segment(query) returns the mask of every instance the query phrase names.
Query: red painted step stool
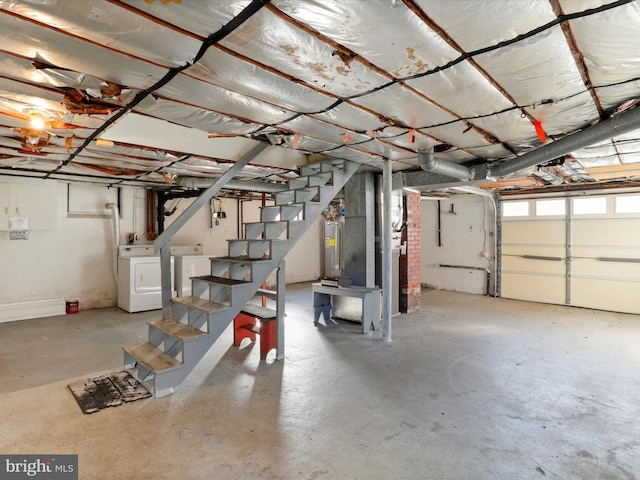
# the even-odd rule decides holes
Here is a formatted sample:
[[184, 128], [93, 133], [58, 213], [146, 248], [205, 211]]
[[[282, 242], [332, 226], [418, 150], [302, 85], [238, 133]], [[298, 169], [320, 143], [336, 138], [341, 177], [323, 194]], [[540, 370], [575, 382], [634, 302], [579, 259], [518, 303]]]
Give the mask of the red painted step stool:
[[[243, 309], [234, 319], [234, 346], [239, 346], [244, 338], [249, 338], [252, 342], [256, 343], [256, 335], [260, 335], [260, 358], [265, 360], [267, 355], [271, 350], [276, 349], [277, 338], [276, 327], [277, 325], [275, 312], [269, 309], [262, 307]], [[263, 312], [258, 312], [257, 308], [264, 310]], [[251, 305], [247, 305], [247, 307], [257, 307]]]

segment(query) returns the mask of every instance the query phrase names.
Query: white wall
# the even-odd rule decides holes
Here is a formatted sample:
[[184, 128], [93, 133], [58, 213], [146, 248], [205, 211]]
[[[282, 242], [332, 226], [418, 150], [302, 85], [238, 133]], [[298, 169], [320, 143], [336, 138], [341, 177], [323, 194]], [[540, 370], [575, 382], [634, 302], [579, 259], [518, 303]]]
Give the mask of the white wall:
[[[4, 305], [53, 299], [79, 300], [81, 309], [100, 308], [117, 305], [117, 288], [112, 271], [113, 226], [110, 216], [70, 215], [67, 211], [67, 183], [53, 180], [35, 180], [0, 176], [0, 182], [10, 183], [14, 190], [27, 189], [27, 185], [50, 185], [55, 199], [56, 220], [50, 230], [32, 230], [28, 240], [9, 240], [9, 231], [0, 231], [0, 307]], [[201, 209], [178, 233], [172, 240], [172, 245], [202, 244], [205, 254], [213, 256], [227, 254], [227, 239], [237, 238], [237, 203], [235, 199], [223, 199], [223, 208], [228, 216], [211, 228], [208, 208]], [[286, 258], [286, 277], [288, 283], [315, 280], [321, 276], [322, 223], [318, 218]], [[140, 244], [151, 244], [145, 239], [146, 213], [146, 190], [142, 188], [120, 187], [120, 244], [127, 243], [127, 233], [138, 233]], [[258, 221], [260, 200], [243, 204], [244, 222]], [[194, 200], [185, 198], [180, 204], [175, 215], [166, 219], [167, 226]], [[104, 187], [95, 186], [94, 204], [102, 198]], [[84, 192], [94, 187], [85, 183]], [[173, 201], [168, 203], [169, 208], [175, 205]], [[273, 275], [269, 284], [276, 282]]]
[[[112, 272], [111, 254], [113, 245], [111, 220], [109, 216], [67, 215], [67, 183], [49, 180], [35, 180], [0, 177], [0, 181], [9, 182], [15, 190], [26, 189], [28, 185], [42, 185], [44, 181], [52, 190], [55, 203], [56, 221], [51, 229], [30, 231], [29, 240], [10, 240], [8, 231], [0, 231], [0, 255], [2, 270], [0, 277], [0, 305], [51, 299], [79, 300], [81, 308], [97, 308], [116, 305], [117, 295], [116, 285]], [[122, 229], [121, 242], [125, 241], [125, 232], [132, 230], [134, 220], [144, 220], [144, 189], [123, 188], [121, 198], [122, 203], [121, 220]]]
[[[479, 294], [487, 294], [487, 279], [485, 269], [490, 268], [492, 286], [494, 277], [493, 263], [494, 253], [494, 213], [490, 199], [480, 196], [479, 195], [456, 195], [440, 200], [440, 214], [441, 246], [438, 246], [438, 202], [434, 200], [422, 200], [422, 283], [431, 288]], [[474, 267], [472, 268], [452, 268], [454, 267]], [[453, 204], [453, 214], [451, 209]]]

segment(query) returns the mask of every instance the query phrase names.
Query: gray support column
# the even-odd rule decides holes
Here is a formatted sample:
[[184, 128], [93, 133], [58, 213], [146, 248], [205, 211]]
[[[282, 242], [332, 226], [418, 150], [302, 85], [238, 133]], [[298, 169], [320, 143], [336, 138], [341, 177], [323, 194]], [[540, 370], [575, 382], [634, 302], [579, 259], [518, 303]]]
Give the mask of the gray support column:
[[285, 339], [284, 330], [285, 304], [286, 295], [285, 292], [286, 288], [285, 269], [285, 261], [283, 259], [277, 269], [276, 279], [277, 277], [276, 319], [277, 322], [276, 327], [277, 334], [276, 343], [276, 360], [284, 360], [284, 354]]
[[571, 305], [571, 295], [572, 283], [571, 279], [572, 271], [572, 217], [573, 213], [572, 208], [572, 199], [568, 195], [565, 200], [566, 204], [565, 213], [566, 211], [566, 237], [565, 241], [566, 247], [566, 283], [566, 297], [565, 301], [566, 305]]
[[382, 224], [383, 238], [382, 266], [383, 268], [383, 311], [382, 315], [383, 321], [383, 335], [382, 340], [385, 342], [391, 342], [392, 338], [391, 334], [392, 324], [392, 252], [392, 227], [391, 223], [392, 211], [392, 161], [388, 159], [386, 160], [383, 172], [383, 200], [382, 202], [384, 211]]

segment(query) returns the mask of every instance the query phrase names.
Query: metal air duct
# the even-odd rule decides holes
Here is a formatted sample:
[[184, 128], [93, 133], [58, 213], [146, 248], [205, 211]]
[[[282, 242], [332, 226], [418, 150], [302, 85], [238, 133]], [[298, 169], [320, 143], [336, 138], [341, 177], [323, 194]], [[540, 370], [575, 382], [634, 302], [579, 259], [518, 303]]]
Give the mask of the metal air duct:
[[432, 172], [451, 177], [457, 178], [463, 180], [470, 180], [473, 176], [472, 171], [467, 167], [448, 161], [435, 159], [433, 149], [430, 150], [418, 152], [418, 159], [419, 165], [424, 171]]
[[636, 107], [625, 111], [599, 123], [593, 127], [577, 132], [545, 145], [523, 155], [513, 160], [489, 168], [488, 177], [498, 178], [548, 161], [565, 155], [579, 149], [604, 141], [609, 140], [617, 136], [631, 131], [640, 128], [640, 108]]

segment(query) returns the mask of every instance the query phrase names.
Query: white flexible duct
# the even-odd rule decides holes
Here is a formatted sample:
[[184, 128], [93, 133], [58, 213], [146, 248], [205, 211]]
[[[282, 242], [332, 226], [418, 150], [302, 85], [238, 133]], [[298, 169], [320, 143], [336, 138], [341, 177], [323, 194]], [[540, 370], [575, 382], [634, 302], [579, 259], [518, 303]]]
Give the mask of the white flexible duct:
[[119, 221], [119, 211], [117, 205], [113, 203], [108, 203], [105, 207], [111, 210], [112, 221], [113, 225], [113, 232], [112, 238], [113, 242], [112, 251], [112, 267], [113, 271], [114, 279], [117, 283], [118, 272], [118, 268], [117, 264], [118, 260], [118, 250], [120, 234]]

